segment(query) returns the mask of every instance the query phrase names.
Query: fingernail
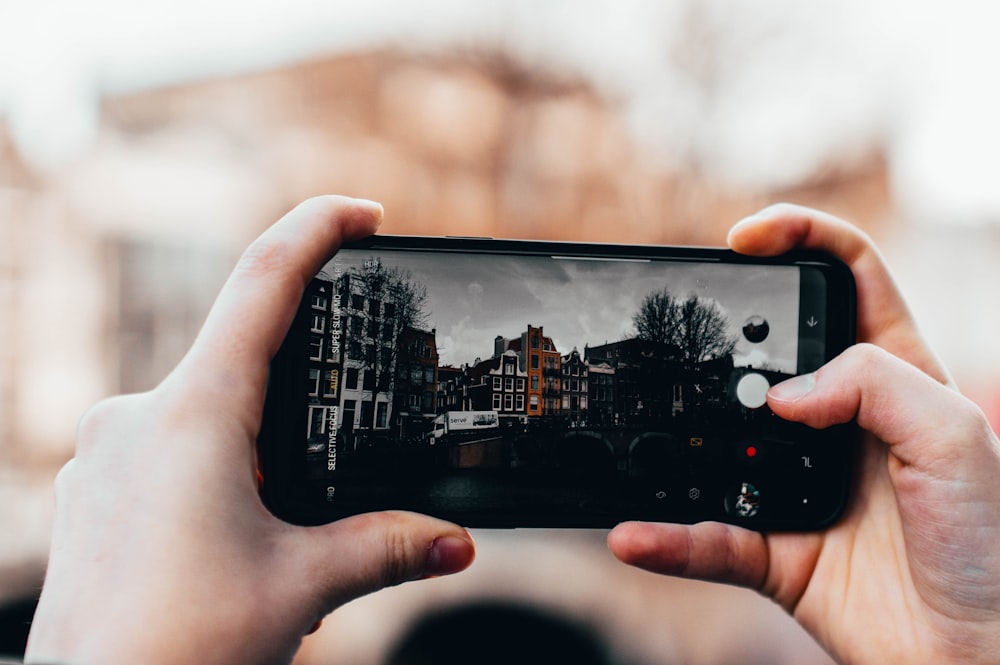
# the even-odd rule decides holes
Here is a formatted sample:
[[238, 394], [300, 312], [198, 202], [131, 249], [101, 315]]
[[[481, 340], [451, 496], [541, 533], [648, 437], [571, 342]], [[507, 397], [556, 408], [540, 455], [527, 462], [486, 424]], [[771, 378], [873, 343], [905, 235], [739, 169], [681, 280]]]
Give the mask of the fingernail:
[[445, 536], [434, 541], [429, 550], [425, 567], [424, 577], [433, 577], [453, 574], [465, 569], [472, 563], [475, 555], [475, 546], [470, 537], [466, 539], [453, 536]]
[[777, 401], [791, 403], [801, 399], [813, 391], [816, 385], [816, 373], [810, 373], [791, 378], [772, 387], [768, 392], [768, 397]]

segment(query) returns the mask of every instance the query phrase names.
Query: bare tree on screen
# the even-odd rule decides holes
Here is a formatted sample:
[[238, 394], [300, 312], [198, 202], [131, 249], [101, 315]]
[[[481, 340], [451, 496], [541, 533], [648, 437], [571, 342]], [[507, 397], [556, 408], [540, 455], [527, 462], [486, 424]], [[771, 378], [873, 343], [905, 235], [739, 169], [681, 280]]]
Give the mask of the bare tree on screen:
[[693, 295], [683, 300], [677, 298], [664, 289], [647, 294], [633, 320], [636, 338], [667, 344], [677, 347], [683, 360], [690, 362], [699, 362], [724, 357], [733, 353], [736, 343], [736, 337], [728, 334], [728, 318], [721, 306], [715, 300], [700, 298]]

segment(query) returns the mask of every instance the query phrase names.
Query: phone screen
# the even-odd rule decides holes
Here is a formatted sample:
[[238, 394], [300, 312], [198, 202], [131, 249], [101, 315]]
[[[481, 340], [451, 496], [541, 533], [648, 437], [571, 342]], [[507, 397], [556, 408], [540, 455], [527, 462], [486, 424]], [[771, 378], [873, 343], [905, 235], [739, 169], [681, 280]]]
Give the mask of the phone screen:
[[766, 389], [787, 378], [815, 370], [853, 341], [853, 287], [841, 264], [813, 259], [752, 260], [724, 251], [470, 240], [377, 238], [341, 250], [308, 285], [294, 324], [273, 368], [268, 408], [268, 460], [280, 489], [271, 492], [272, 504], [295, 507], [293, 521], [321, 521], [368, 510], [400, 508], [435, 514], [475, 526], [597, 526], [625, 519], [724, 520], [771, 528], [802, 528], [830, 520], [844, 500], [846, 466], [831, 449], [830, 435], [780, 421], [766, 408]]

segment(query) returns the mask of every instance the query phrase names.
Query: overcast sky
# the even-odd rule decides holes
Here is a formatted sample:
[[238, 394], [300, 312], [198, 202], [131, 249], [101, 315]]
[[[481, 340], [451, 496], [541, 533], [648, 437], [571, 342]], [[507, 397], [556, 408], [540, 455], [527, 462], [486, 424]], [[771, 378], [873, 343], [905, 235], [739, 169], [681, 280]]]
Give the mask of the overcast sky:
[[[427, 287], [427, 327], [436, 329], [440, 364], [457, 366], [492, 356], [494, 337], [516, 338], [530, 326], [541, 326], [563, 356], [576, 347], [582, 354], [586, 345], [597, 345], [633, 336], [633, 318], [646, 294], [665, 288], [679, 298], [695, 295], [714, 299], [729, 318], [729, 334], [738, 337], [737, 363], [758, 365], [765, 361], [770, 368], [793, 373], [797, 358], [798, 306], [798, 270], [794, 268], [765, 268], [757, 266], [595, 261], [465, 254], [432, 254], [379, 252], [384, 265], [409, 270], [414, 281]], [[766, 341], [751, 345], [739, 332], [746, 320], [755, 314], [768, 320], [771, 331]], [[336, 258], [345, 272], [365, 259], [369, 253], [343, 251]], [[333, 274], [333, 265], [327, 265], [326, 272]]]

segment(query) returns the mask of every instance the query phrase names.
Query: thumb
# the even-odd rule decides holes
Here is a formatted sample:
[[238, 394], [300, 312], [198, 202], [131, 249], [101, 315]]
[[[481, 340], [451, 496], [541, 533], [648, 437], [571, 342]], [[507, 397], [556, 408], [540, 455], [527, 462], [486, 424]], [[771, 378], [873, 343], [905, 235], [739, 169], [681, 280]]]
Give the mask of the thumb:
[[419, 514], [399, 511], [386, 511], [349, 517], [324, 526], [303, 528], [294, 526], [296, 536], [289, 541], [291, 550], [299, 560], [299, 564], [310, 576], [308, 583], [319, 596], [321, 616], [354, 599], [386, 587], [413, 580], [447, 575], [459, 572], [470, 566], [475, 557], [475, 542], [466, 530], [454, 524]]
[[[1000, 530], [996, 516], [1000, 498], [1000, 444], [982, 412], [971, 401], [907, 363], [877, 347], [862, 344], [846, 351], [810, 377], [800, 377], [776, 386], [768, 393], [768, 405], [780, 416], [819, 428], [856, 417], [858, 425], [889, 446], [888, 473], [895, 496], [893, 509], [866, 504], [864, 511], [874, 518], [868, 524], [891, 530], [892, 516], [887, 523], [874, 517], [898, 514], [907, 559], [899, 570], [907, 573], [922, 601], [939, 617], [946, 617], [966, 626], [982, 622], [984, 608], [996, 608], [996, 585], [989, 581], [997, 578], [996, 543]], [[874, 480], [875, 467], [866, 464], [868, 480]], [[871, 445], [866, 447], [871, 461], [877, 448]], [[856, 530], [851, 539], [864, 540]]]
[[364, 237], [375, 232], [383, 213], [381, 205], [371, 201], [335, 196], [321, 196], [304, 201], [263, 233], [243, 254], [217, 298], [194, 344], [173, 375], [174, 379], [183, 375], [182, 384], [208, 387], [213, 395], [223, 392], [227, 403], [247, 406], [240, 410], [256, 414], [260, 408], [249, 408], [262, 402], [270, 362], [287, 333], [305, 286], [344, 241]]
[[944, 470], [942, 462], [970, 461], [970, 441], [984, 441], [983, 433], [990, 428], [978, 408], [955, 390], [940, 383], [915, 367], [884, 350], [871, 344], [859, 344], [849, 349], [815, 373], [794, 378], [772, 387], [768, 393], [768, 406], [780, 417], [816, 428], [823, 428], [855, 419], [859, 426], [890, 446], [892, 454], [905, 465], [912, 465], [940, 476]]

